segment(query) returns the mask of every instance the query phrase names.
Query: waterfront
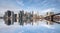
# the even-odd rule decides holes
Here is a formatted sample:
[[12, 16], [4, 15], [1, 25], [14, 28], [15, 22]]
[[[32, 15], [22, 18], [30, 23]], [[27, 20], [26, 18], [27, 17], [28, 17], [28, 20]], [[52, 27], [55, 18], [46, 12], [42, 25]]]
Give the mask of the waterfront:
[[[29, 12], [24, 13], [24, 11], [21, 11], [17, 14], [16, 14], [13, 12], [9, 10], [7, 10], [7, 13], [6, 11], [3, 17], [0, 17], [0, 32], [2, 33], [9, 33], [7, 32], [12, 33], [60, 33], [60, 13], [54, 14], [54, 12], [47, 12], [45, 16], [40, 15], [36, 14], [33, 14], [33, 12], [29, 13]], [[5, 32], [3, 32], [3, 31], [4, 31]]]
[[0, 33], [60, 33], [60, 0], [0, 0]]

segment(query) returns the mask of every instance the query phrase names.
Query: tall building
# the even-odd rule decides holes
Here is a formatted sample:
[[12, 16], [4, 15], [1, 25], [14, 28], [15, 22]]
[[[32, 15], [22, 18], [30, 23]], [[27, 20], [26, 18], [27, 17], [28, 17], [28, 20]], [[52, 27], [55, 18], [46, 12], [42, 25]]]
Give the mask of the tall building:
[[54, 14], [54, 12], [47, 12], [46, 15], [49, 16]]
[[23, 21], [24, 11], [20, 11], [19, 16], [19, 24], [22, 25], [25, 23]]
[[14, 22], [19, 22], [19, 14], [14, 14]]
[[46, 17], [45, 19], [50, 21], [54, 21], [53, 18], [53, 16], [51, 16], [55, 13], [53, 12], [47, 12]]
[[17, 14], [14, 14], [14, 22], [17, 22]]
[[14, 12], [13, 12], [9, 10], [6, 12], [5, 13], [4, 18], [5, 24], [10, 25], [14, 23]]

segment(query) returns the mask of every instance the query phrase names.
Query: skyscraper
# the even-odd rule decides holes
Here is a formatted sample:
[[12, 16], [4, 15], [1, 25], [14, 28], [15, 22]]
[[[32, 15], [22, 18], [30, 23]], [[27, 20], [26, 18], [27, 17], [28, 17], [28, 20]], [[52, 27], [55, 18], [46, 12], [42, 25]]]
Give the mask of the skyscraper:
[[22, 25], [23, 25], [24, 22], [23, 21], [24, 11], [22, 11], [24, 10], [20, 11], [19, 16], [19, 24]]
[[6, 11], [8, 12], [5, 12], [4, 18], [5, 24], [10, 25], [14, 23], [14, 12], [13, 12], [9, 10]]

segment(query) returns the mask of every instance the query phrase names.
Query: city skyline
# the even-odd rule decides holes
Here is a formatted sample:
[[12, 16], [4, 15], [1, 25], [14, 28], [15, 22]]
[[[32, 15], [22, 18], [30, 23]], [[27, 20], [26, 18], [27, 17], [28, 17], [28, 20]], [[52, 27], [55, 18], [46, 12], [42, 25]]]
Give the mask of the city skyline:
[[0, 33], [60, 33], [60, 0], [0, 0]]
[[7, 25], [11, 25], [15, 23], [13, 22], [17, 22], [21, 25], [24, 25], [24, 23], [28, 24], [26, 23], [32, 23], [32, 25], [34, 20], [34, 22], [46, 20], [47, 22], [45, 23], [50, 24], [56, 23], [60, 24], [60, 22], [57, 21], [60, 21], [60, 15], [59, 17], [60, 13], [55, 14], [54, 12], [47, 12], [46, 15], [42, 16], [44, 15], [39, 15], [38, 13], [34, 14], [32, 10], [32, 12], [24, 12], [24, 10], [21, 11], [17, 14], [12, 11], [8, 10], [7, 9], [7, 13], [6, 11], [3, 17], [0, 16], [0, 19], [2, 19], [6, 22], [3, 22]]

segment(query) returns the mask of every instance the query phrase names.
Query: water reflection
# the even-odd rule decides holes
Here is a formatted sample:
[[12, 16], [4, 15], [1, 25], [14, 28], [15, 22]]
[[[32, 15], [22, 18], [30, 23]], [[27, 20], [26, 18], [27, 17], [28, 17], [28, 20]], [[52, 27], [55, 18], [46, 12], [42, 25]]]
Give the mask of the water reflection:
[[18, 24], [23, 26], [23, 25], [27, 24], [25, 25], [29, 24], [34, 25], [34, 23], [39, 23], [36, 21], [45, 21], [47, 25], [53, 25], [55, 23], [60, 24], [59, 22], [46, 20], [45, 19], [41, 19], [37, 20], [36, 18], [36, 20], [32, 19], [32, 20], [28, 18], [24, 19], [21, 17], [22, 18], [15, 19], [15, 20], [10, 18], [4, 19], [6, 25], [11, 25], [15, 23], [13, 22], [18, 22]]
[[[28, 12], [24, 13], [24, 11], [21, 11], [17, 14], [13, 14], [15, 13], [11, 11], [7, 11], [4, 16], [5, 17], [1, 17], [2, 20], [3, 18], [2, 22], [0, 19], [0, 24], [1, 22], [0, 27], [0, 32], [4, 33], [9, 33], [7, 32], [12, 33], [60, 33], [60, 25], [58, 21], [60, 21], [59, 17], [58, 19], [57, 16], [45, 16], [47, 17], [39, 16], [35, 15], [37, 14], [33, 15], [33, 11], [32, 13], [26, 13]], [[56, 23], [56, 21], [57, 21], [57, 22]], [[4, 25], [4, 23], [5, 23], [5, 24]], [[19, 25], [18, 26], [18, 24], [19, 24]], [[3, 31], [4, 31], [5, 32], [3, 32]]]
[[60, 16], [59, 15], [60, 13], [56, 14], [58, 15], [54, 14], [52, 13], [54, 12], [50, 12], [50, 15], [47, 13], [49, 16], [43, 17], [42, 15], [40, 16], [36, 14], [33, 14], [33, 12], [29, 13], [30, 12], [25, 12], [25, 14], [23, 10], [18, 13], [19, 14], [14, 14], [14, 12], [9, 10], [6, 12], [5, 13], [4, 17], [1, 17], [1, 20], [3, 18], [5, 22], [6, 25], [11, 25], [15, 23], [13, 22], [18, 22], [19, 25], [29, 24], [33, 25], [33, 24], [38, 22], [36, 21], [44, 21], [45, 20], [47, 25], [54, 25], [52, 24], [56, 23], [60, 24], [59, 20], [60, 22]]

